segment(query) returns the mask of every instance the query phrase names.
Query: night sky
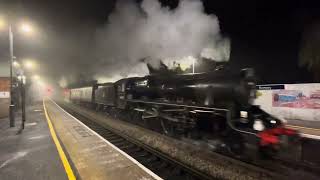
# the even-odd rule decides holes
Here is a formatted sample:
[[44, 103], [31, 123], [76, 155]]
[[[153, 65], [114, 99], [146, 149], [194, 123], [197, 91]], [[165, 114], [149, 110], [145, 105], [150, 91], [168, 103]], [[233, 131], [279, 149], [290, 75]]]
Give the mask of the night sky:
[[[313, 82], [312, 74], [304, 67], [299, 67], [298, 58], [302, 34], [309, 25], [320, 21], [320, 9], [317, 1], [289, 0], [274, 1], [276, 0], [263, 1], [245, 0], [241, 1], [223, 0], [203, 0], [206, 13], [216, 15], [219, 19], [222, 34], [231, 39], [231, 51], [230, 64], [238, 68], [247, 67], [255, 67], [261, 83], [280, 83]], [[15, 41], [15, 57], [31, 57], [39, 60], [41, 67], [40, 74], [45, 74], [53, 80], [57, 80], [62, 71], [71, 71], [75, 69], [85, 69], [89, 62], [94, 61], [95, 55], [83, 49], [91, 49], [97, 28], [105, 24], [109, 14], [115, 6], [115, 0], [93, 0], [87, 1], [71, 0], [67, 1], [27, 0], [0, 0], [0, 14], [11, 14], [12, 21], [16, 22], [21, 19], [31, 20], [38, 27], [36, 36], [27, 39], [17, 33]], [[6, 61], [7, 45], [6, 37], [2, 31], [0, 37], [0, 61]], [[178, 1], [161, 0], [163, 5], [174, 9], [177, 5]]]

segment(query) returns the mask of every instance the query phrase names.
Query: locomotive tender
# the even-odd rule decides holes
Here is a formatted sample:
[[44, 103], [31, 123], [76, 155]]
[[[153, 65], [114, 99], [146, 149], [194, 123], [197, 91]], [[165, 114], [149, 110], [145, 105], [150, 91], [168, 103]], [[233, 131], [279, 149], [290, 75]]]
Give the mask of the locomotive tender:
[[290, 140], [296, 137], [297, 133], [293, 130], [285, 128], [280, 120], [266, 113], [257, 106], [251, 105], [256, 93], [256, 86], [254, 76], [252, 69], [244, 69], [236, 73], [227, 69], [220, 69], [215, 71], [202, 73], [177, 75], [178, 74], [162, 74], [150, 75], [143, 77], [134, 77], [122, 79], [114, 83], [96, 84], [86, 87], [71, 89], [69, 99], [73, 102], [93, 105], [97, 109], [102, 109], [110, 114], [118, 117], [124, 116], [143, 122], [147, 122], [153, 124], [158, 124], [163, 133], [173, 136], [184, 137], [194, 139], [201, 139], [208, 142], [215, 142], [216, 147], [227, 147], [233, 154], [240, 155], [253, 151], [271, 154], [277, 151], [281, 147], [286, 147], [290, 144]]

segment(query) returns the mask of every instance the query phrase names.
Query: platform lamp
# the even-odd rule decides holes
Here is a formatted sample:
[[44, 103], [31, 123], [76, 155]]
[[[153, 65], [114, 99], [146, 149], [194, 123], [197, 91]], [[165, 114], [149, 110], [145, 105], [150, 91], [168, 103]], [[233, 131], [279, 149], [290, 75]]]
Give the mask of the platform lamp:
[[[14, 61], [13, 44], [13, 40], [14, 36], [13, 31], [12, 24], [8, 23], [9, 24], [7, 27], [4, 18], [0, 17], [0, 28], [8, 27], [9, 33], [9, 42], [10, 60], [10, 98], [9, 115], [10, 123], [10, 127], [14, 127], [15, 125], [14, 109], [15, 107], [14, 102], [12, 97], [13, 95], [13, 71]], [[30, 25], [26, 23], [22, 23], [20, 30], [24, 33], [32, 33], [33, 29]]]
[[15, 106], [13, 100], [13, 68], [14, 57], [13, 52], [13, 36], [11, 24], [9, 26], [9, 36], [10, 58], [10, 104], [9, 108], [10, 116], [10, 127], [14, 127], [15, 125], [14, 108]]

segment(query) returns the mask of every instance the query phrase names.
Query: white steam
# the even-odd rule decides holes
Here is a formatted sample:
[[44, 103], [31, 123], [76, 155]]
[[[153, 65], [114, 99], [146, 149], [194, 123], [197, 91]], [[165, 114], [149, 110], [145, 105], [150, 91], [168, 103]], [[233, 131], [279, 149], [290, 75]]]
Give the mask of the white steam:
[[[179, 3], [178, 7], [172, 10], [161, 6], [158, 0], [144, 0], [139, 8], [137, 4], [126, 1], [118, 3], [114, 11], [109, 17], [108, 22], [105, 27], [99, 30], [97, 39], [98, 43], [97, 53], [100, 59], [95, 68], [99, 70], [96, 77], [106, 77], [113, 79], [135, 75], [144, 75], [148, 73], [146, 66], [138, 60], [146, 57], [151, 64], [155, 65], [159, 64], [159, 59], [166, 60], [166, 64], [170, 65], [174, 61], [180, 60], [186, 57], [197, 57], [201, 56], [219, 61], [228, 61], [230, 52], [230, 43], [228, 39], [221, 36], [218, 18], [214, 15], [205, 14], [202, 2], [199, 0], [184, 0]], [[170, 58], [172, 62], [168, 62]]]

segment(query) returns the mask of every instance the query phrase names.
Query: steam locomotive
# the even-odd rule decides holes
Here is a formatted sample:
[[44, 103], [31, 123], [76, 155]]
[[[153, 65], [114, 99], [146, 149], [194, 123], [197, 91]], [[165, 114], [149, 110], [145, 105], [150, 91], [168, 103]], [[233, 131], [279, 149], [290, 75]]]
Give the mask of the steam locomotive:
[[252, 105], [252, 102], [255, 98], [256, 90], [255, 77], [252, 69], [244, 69], [239, 72], [233, 71], [226, 69], [221, 69], [203, 73], [189, 74], [154, 74], [143, 77], [134, 77], [122, 79], [114, 83], [94, 84], [90, 86], [70, 89], [69, 99], [75, 103], [88, 104], [95, 107], [98, 110], [103, 110], [114, 116], [120, 117], [126, 117], [129, 121], [142, 122], [146, 124], [156, 125], [164, 134], [171, 136], [189, 138], [193, 140], [200, 140], [212, 143], [216, 149], [224, 148], [229, 150], [232, 154], [239, 155], [247, 154], [253, 150], [262, 154], [274, 155], [282, 148], [287, 147], [297, 138], [297, 132], [293, 130], [285, 128], [280, 120], [263, 111], [257, 106]]

